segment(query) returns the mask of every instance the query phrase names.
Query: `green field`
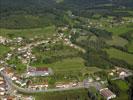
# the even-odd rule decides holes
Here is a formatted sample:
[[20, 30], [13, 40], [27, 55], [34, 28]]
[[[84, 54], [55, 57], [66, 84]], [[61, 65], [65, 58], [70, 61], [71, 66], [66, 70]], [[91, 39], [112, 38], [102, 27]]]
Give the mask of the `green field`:
[[49, 67], [53, 69], [55, 73], [63, 73], [74, 72], [78, 72], [83, 70], [86, 70], [88, 73], [97, 72], [95, 71], [100, 71], [100, 69], [95, 67], [89, 67], [86, 69], [85, 69], [86, 67], [84, 64], [84, 60], [82, 58], [76, 57], [77, 58], [72, 58], [64, 59], [64, 60], [49, 64], [44, 64], [36, 66], [34, 67]]
[[128, 41], [118, 36], [114, 36], [113, 35], [112, 40], [108, 40], [107, 43], [107, 44], [112, 45], [124, 47], [127, 43], [128, 45]]
[[54, 63], [48, 64], [41, 64], [34, 67], [50, 67], [56, 72], [62, 72], [75, 71], [79, 71], [83, 68], [85, 67], [84, 64], [84, 62], [82, 58], [67, 58], [69, 59], [65, 59]]
[[6, 46], [2, 45], [0, 45], [0, 58], [5, 54], [10, 51], [10, 48]]
[[66, 91], [56, 92], [44, 93], [46, 92], [42, 93], [28, 94], [23, 94], [25, 95], [29, 95], [27, 96], [32, 95], [35, 97], [35, 100], [90, 100], [88, 97], [87, 92], [89, 92], [85, 89], [78, 89], [76, 90], [70, 90]]
[[128, 47], [128, 51], [133, 53], [133, 40], [126, 46]]
[[120, 93], [118, 97], [115, 99], [113, 100], [128, 100], [128, 93], [127, 95], [128, 91], [127, 93], [129, 87], [128, 86], [128, 85], [125, 81], [121, 80], [117, 80], [112, 82], [115, 83], [118, 88], [120, 89]]
[[[123, 24], [125, 25], [115, 26], [111, 28], [107, 28], [108, 31], [113, 33], [115, 35], [120, 35], [132, 30], [133, 30], [132, 26], [131, 28], [132, 24]], [[129, 26], [130, 26], [130, 27], [129, 28]]]
[[106, 49], [107, 52], [110, 56], [110, 58], [114, 58], [118, 59], [123, 60], [132, 65], [133, 65], [133, 55], [131, 54], [129, 54], [125, 52], [118, 50], [119, 49], [109, 48], [111, 49]]
[[10, 37], [20, 37], [20, 36], [28, 38], [32, 38], [36, 36], [43, 38], [51, 37], [56, 31], [56, 30], [55, 26], [50, 26], [48, 27], [42, 28], [28, 29], [0, 29], [0, 34], [1, 36]]

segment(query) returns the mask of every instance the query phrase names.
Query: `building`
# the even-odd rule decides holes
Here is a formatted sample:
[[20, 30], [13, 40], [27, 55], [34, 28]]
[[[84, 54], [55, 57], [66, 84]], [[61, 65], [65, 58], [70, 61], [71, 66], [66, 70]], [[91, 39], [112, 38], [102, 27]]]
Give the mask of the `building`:
[[30, 68], [32, 67], [28, 68], [27, 75], [28, 76], [47, 76], [51, 74], [52, 74], [52, 70], [49, 68], [32, 68], [34, 67]]
[[0, 76], [0, 97], [5, 95], [6, 91], [5, 93], [6, 88], [6, 84], [3, 78], [3, 77]]
[[107, 99], [105, 100], [109, 100], [117, 97], [116, 96], [116, 95], [107, 88], [102, 88], [104, 89], [100, 89], [100, 94], [105, 98]]

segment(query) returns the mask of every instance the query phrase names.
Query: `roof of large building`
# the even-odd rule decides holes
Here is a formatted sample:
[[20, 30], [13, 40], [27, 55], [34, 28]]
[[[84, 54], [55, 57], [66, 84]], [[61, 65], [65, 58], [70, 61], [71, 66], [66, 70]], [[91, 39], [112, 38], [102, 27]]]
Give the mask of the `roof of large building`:
[[116, 95], [107, 88], [105, 88], [100, 90], [100, 94], [106, 98]]
[[29, 68], [28, 70], [29, 72], [33, 72], [44, 71], [48, 71], [48, 68], [46, 67], [42, 68], [44, 67], [40, 68]]

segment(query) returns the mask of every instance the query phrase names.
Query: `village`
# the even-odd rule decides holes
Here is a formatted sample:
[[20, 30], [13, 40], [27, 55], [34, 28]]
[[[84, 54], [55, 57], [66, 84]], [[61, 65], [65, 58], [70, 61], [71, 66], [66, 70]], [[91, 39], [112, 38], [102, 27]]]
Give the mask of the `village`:
[[[63, 33], [54, 34], [51, 38], [48, 38], [45, 40], [38, 39], [37, 37], [32, 38], [28, 39], [31, 41], [26, 40], [22, 37], [18, 37], [11, 39], [1, 36], [0, 37], [0, 44], [6, 46], [8, 45], [10, 49], [4, 56], [4, 58], [0, 59], [0, 75], [1, 73], [0, 80], [0, 99], [3, 100], [34, 100], [36, 99], [32, 96], [26, 96], [19, 93], [19, 92], [30, 93], [48, 92], [57, 91], [73, 90], [82, 88], [89, 89], [93, 87], [97, 90], [100, 95], [107, 100], [109, 100], [118, 96], [110, 90], [107, 86], [108, 85], [107, 81], [107, 75], [111, 80], [123, 80], [127, 77], [132, 76], [132, 71], [128, 69], [119, 67], [120, 66], [114, 66], [114, 68], [105, 71], [106, 73], [105, 79], [103, 78], [99, 75], [93, 75], [96, 73], [90, 75], [86, 75], [86, 77], [83, 76], [81, 80], [76, 79], [72, 79], [68, 81], [67, 78], [69, 76], [61, 76], [64, 78], [60, 81], [56, 80], [55, 79], [53, 83], [51, 83], [47, 80], [53, 79], [53, 77], [56, 77], [56, 73], [54, 69], [50, 66], [45, 66], [37, 67], [33, 64], [30, 63], [35, 62], [38, 60], [38, 55], [33, 54], [33, 49], [43, 44], [43, 45], [50, 46], [61, 42], [64, 45], [69, 47], [69, 48], [79, 52], [84, 53], [86, 52], [85, 49], [71, 42], [71, 38], [74, 33], [75, 36], [76, 30], [77, 29], [72, 29], [72, 34], [66, 35]], [[96, 26], [99, 27], [104, 27], [100, 24], [89, 22], [91, 23], [87, 26], [90, 27]], [[68, 26], [61, 28], [58, 29], [60, 30], [64, 32], [64, 31], [68, 30]], [[49, 51], [52, 49], [49, 47], [45, 47], [47, 48], [43, 48], [44, 52]], [[13, 59], [13, 57], [19, 61], [16, 63], [9, 61]], [[124, 21], [119, 24], [130, 23], [131, 23], [131, 21]], [[22, 69], [22, 65], [24, 69], [21, 73], [17, 72], [18, 71]], [[42, 82], [38, 82], [39, 79], [42, 79]], [[21, 69], [16, 69], [20, 65]]]
[[[36, 60], [36, 58], [33, 54], [32, 56], [31, 49], [32, 45], [38, 45], [41, 43], [48, 43], [48, 41], [43, 41], [35, 44], [31, 44], [25, 47], [19, 48], [17, 50], [18, 54], [20, 54], [21, 55], [17, 57], [20, 59], [21, 59], [23, 64], [27, 64], [27, 67], [26, 72], [19, 75], [14, 72], [11, 67], [1, 67], [0, 69], [2, 75], [4, 75], [0, 77], [0, 95], [2, 96], [1, 100], [15, 100], [19, 98], [20, 98], [23, 100], [34, 100], [34, 98], [32, 96], [26, 97], [19, 94], [15, 91], [19, 91], [26, 90], [22, 92], [39, 92], [55, 91], [69, 90], [73, 89], [84, 88], [95, 87], [99, 93], [100, 94], [105, 98], [108, 100], [112, 98], [116, 98], [116, 95], [107, 88], [105, 84], [106, 84], [106, 79], [104, 82], [98, 75], [96, 78], [90, 77], [79, 82], [78, 81], [66, 82], [56, 82], [54, 86], [52, 88], [50, 87], [49, 86], [48, 82], [46, 82], [39, 84], [33, 84], [29, 77], [48, 77], [54, 75], [54, 71], [49, 67], [37, 68], [29, 66], [29, 62], [31, 59]], [[111, 80], [123, 79], [128, 76], [132, 75], [131, 71], [123, 68], [115, 67], [116, 68], [109, 71], [108, 70], [108, 75], [113, 79]], [[82, 51], [85, 52], [85, 51], [76, 46], [75, 46], [69, 42], [69, 39], [65, 38], [64, 41], [66, 41], [66, 45], [69, 45], [70, 43], [70, 46]], [[7, 43], [12, 41], [10, 40], [6, 40], [5, 38], [1, 38], [1, 43], [5, 44], [5, 42]], [[13, 55], [12, 53], [8, 53], [5, 59], [7, 61], [12, 58], [10, 57]], [[18, 37], [17, 42], [21, 44], [22, 38]], [[8, 66], [8, 64], [3, 61], [0, 62], [0, 63], [5, 66]], [[14, 91], [15, 92], [11, 94], [9, 91], [11, 91], [12, 85], [14, 85], [13, 89]], [[63, 35], [62, 34], [59, 38], [63, 39], [62, 38]], [[59, 40], [56, 40], [52, 42], [54, 43]], [[14, 50], [13, 48], [12, 50]]]

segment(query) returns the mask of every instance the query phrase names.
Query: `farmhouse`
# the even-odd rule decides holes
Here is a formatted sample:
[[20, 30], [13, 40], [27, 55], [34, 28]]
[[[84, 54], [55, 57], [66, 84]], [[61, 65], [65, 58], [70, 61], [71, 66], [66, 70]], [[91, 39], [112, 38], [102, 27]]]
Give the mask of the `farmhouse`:
[[107, 99], [105, 100], [109, 100], [112, 99], [116, 97], [116, 95], [107, 88], [102, 88], [104, 89], [100, 89], [100, 94], [105, 98]]
[[28, 68], [27, 75], [28, 76], [47, 76], [51, 74], [52, 74], [52, 70], [49, 68], [32, 68], [34, 67], [30, 68], [32, 67]]

